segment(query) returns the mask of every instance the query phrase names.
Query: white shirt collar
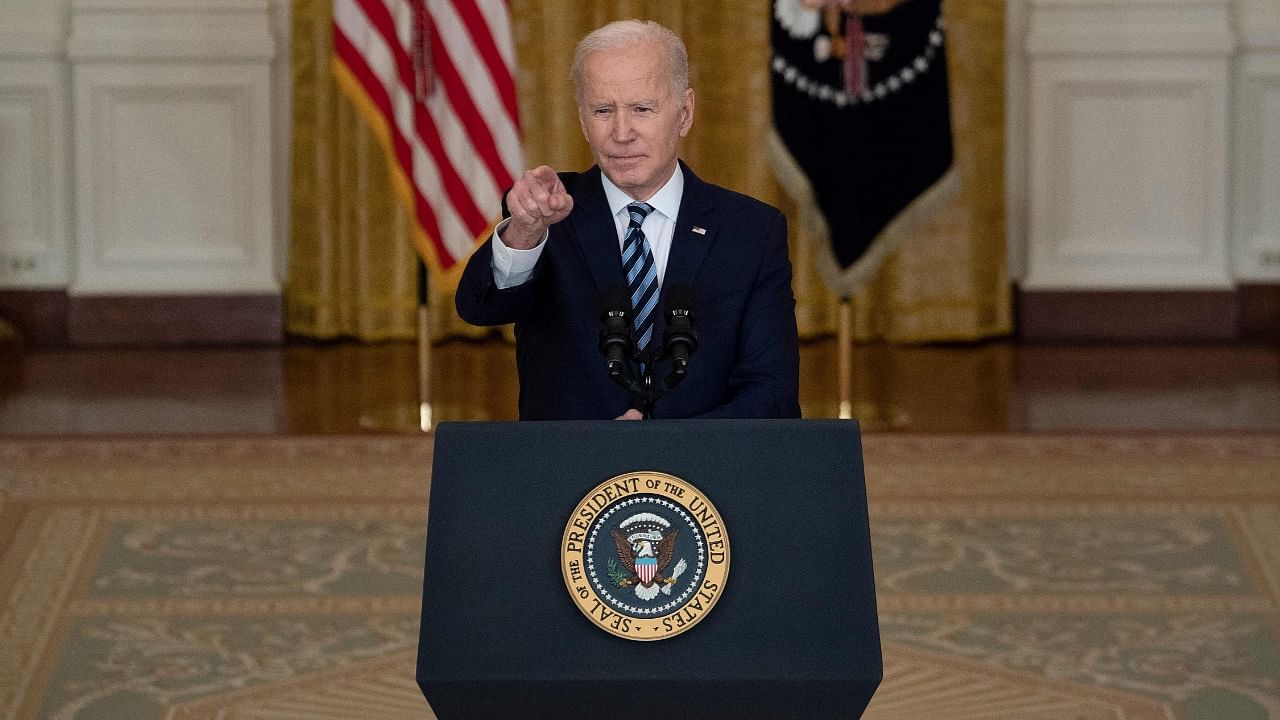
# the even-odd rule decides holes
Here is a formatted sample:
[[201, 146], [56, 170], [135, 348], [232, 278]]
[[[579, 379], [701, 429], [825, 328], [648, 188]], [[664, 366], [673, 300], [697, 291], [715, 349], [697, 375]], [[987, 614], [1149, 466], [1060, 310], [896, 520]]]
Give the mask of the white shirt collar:
[[[672, 176], [652, 197], [645, 201], [655, 209], [673, 222], [676, 220], [682, 197], [684, 183], [683, 172], [678, 162]], [[624, 208], [635, 200], [615, 185], [605, 173], [601, 172], [602, 184], [612, 215], [616, 217], [623, 212]]]

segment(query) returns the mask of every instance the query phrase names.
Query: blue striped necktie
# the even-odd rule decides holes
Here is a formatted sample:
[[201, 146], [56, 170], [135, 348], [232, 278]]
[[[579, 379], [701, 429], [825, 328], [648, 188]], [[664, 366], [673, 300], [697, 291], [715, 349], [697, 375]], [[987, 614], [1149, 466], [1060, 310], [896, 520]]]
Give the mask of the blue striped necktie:
[[653, 334], [654, 314], [659, 293], [656, 268], [649, 244], [641, 228], [644, 219], [654, 209], [648, 203], [634, 202], [627, 206], [630, 219], [624, 241], [622, 255], [623, 268], [627, 278], [633, 315], [633, 327], [636, 349], [642, 352], [648, 345]]

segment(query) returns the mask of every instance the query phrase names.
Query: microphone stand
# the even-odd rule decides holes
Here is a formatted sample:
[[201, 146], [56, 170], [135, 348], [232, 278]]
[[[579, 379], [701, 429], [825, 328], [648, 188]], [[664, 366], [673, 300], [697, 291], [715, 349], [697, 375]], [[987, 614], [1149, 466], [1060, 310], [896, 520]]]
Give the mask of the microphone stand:
[[683, 378], [683, 374], [678, 375], [673, 371], [663, 384], [656, 383], [652, 371], [653, 365], [666, 358], [664, 354], [652, 355], [642, 358], [631, 351], [631, 358], [639, 362], [642, 372], [637, 376], [622, 362], [607, 362], [606, 366], [610, 379], [627, 391], [642, 414], [643, 419], [653, 419], [654, 409], [657, 401]]
[[660, 391], [655, 393], [655, 388], [650, 365], [646, 365], [643, 374], [643, 396], [640, 398], [641, 402], [642, 419], [648, 420], [653, 419], [653, 415], [657, 400], [662, 393]]

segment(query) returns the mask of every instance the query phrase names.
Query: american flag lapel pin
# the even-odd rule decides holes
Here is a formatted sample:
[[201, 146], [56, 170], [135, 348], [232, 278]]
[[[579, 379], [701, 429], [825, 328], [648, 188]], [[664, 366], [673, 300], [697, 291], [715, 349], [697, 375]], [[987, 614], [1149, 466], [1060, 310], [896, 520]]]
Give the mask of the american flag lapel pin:
[[692, 231], [697, 234], [702, 235], [706, 235], [706, 229], [696, 225], [692, 227]]

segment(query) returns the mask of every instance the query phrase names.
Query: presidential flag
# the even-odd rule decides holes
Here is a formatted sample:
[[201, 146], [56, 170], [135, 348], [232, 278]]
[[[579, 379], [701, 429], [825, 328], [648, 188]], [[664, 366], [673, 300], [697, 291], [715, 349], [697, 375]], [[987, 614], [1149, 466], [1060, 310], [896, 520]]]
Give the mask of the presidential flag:
[[442, 277], [456, 279], [463, 260], [489, 235], [500, 214], [501, 196], [523, 169], [514, 75], [515, 61], [508, 6], [504, 0], [335, 0], [333, 69], [343, 91], [357, 105], [387, 151], [393, 186], [413, 218], [415, 243], [426, 265]]
[[770, 138], [770, 152], [782, 184], [803, 206], [816, 205], [825, 242], [818, 256], [818, 269], [830, 288], [847, 298], [875, 274], [888, 251], [900, 240], [920, 231], [924, 222], [956, 191], [941, 0], [774, 0], [772, 23], [772, 79], [774, 130]]

